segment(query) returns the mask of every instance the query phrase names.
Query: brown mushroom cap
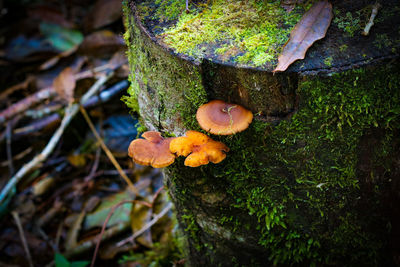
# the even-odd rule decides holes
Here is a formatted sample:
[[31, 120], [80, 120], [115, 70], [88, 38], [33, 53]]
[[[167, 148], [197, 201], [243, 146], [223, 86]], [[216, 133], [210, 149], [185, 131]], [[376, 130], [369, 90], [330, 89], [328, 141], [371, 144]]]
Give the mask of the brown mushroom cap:
[[197, 110], [196, 117], [198, 122], [202, 129], [216, 135], [228, 135], [237, 133], [247, 129], [253, 118], [252, 112], [239, 105], [235, 104], [226, 103], [220, 100], [213, 100], [208, 103], [203, 105]]
[[185, 166], [196, 167], [203, 165], [208, 164], [210, 161], [214, 163], [218, 163], [225, 159], [226, 155], [224, 152], [228, 152], [229, 148], [224, 144], [220, 142], [212, 140], [211, 138], [206, 135], [196, 131], [186, 131], [186, 137], [178, 137], [171, 141], [170, 146], [170, 151], [177, 154], [179, 156], [187, 156], [184, 162]]
[[175, 159], [175, 155], [170, 152], [169, 148], [170, 142], [175, 138], [168, 138], [164, 139], [159, 132], [152, 131], [148, 131], [142, 134], [143, 139], [136, 139], [132, 141], [128, 149], [128, 153], [131, 158], [138, 164], [145, 165], [150, 165], [155, 168], [162, 168], [167, 166], [173, 163]]

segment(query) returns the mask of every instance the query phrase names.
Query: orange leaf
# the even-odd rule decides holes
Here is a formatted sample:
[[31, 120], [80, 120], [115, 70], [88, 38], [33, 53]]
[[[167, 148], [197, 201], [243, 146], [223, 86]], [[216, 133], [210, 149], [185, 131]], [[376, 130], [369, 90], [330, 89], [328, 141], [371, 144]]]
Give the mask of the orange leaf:
[[76, 81], [74, 76], [74, 72], [72, 68], [71, 67], [67, 67], [57, 76], [53, 82], [53, 86], [56, 92], [65, 100], [69, 103], [72, 103], [74, 99], [74, 90], [76, 85]]
[[326, 1], [319, 1], [312, 6], [309, 11], [305, 13], [300, 21], [296, 25], [290, 34], [290, 38], [286, 45], [285, 45], [281, 54], [278, 58], [278, 64], [273, 72], [284, 71], [294, 62], [299, 59], [304, 59], [306, 53], [309, 47], [316, 41], [325, 37], [328, 28], [331, 22], [333, 14], [332, 13], [332, 5]]

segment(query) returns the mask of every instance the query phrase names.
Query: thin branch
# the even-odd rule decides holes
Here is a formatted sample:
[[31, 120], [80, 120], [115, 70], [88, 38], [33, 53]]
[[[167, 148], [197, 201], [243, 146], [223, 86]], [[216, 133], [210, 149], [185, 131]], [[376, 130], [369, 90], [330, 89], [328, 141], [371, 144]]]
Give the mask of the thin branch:
[[36, 156], [29, 162], [25, 165], [13, 176], [2, 190], [0, 194], [0, 203], [4, 200], [12, 188], [28, 173], [38, 167], [41, 163], [47, 159], [54, 149], [73, 117], [78, 113], [80, 104], [83, 104], [100, 89], [103, 84], [112, 76], [110, 74], [105, 76], [101, 76], [83, 96], [80, 103], [70, 104], [65, 110], [65, 115], [59, 127], [53, 135], [46, 146], [41, 153]]
[[33, 264], [31, 255], [29, 249], [24, 233], [19, 217], [18, 213], [14, 211], [11, 213], [14, 219], [17, 226], [22, 243], [24, 249], [27, 256], [28, 262], [29, 262], [29, 266], [31, 267], [35, 266]]
[[12, 141], [12, 122], [8, 122], [7, 124], [6, 131], [6, 145], [7, 159], [9, 168], [10, 176], [14, 174], [14, 168], [12, 152], [11, 139]]
[[117, 208], [124, 204], [129, 203], [137, 203], [142, 204], [150, 208], [151, 208], [151, 205], [148, 203], [142, 201], [134, 200], [126, 200], [122, 201], [113, 206], [107, 216], [105, 221], [104, 222], [100, 233], [98, 236], [98, 240], [96, 244], [95, 250], [92, 258], [91, 267], [93, 267], [95, 263], [97, 255], [101, 241], [102, 237], [104, 233], [109, 220], [114, 213]]
[[124, 172], [118, 162], [115, 158], [102, 139], [99, 135], [86, 111], [83, 106], [80, 106], [80, 110], [91, 130], [100, 144], [103, 150], [112, 163], [118, 171], [120, 175], [125, 181], [128, 185], [130, 190], [137, 196], [141, 195], [140, 194], [138, 190], [133, 184]]
[[172, 204], [171, 202], [167, 204], [167, 205], [161, 212], [154, 216], [155, 217], [142, 228], [136, 232], [130, 237], [123, 240], [117, 243], [117, 247], [120, 247], [124, 245], [129, 242], [133, 242], [134, 240], [135, 239], [146, 231], [156, 223], [161, 218], [172, 208]]
[[[85, 102], [83, 106], [86, 108], [94, 106], [98, 104], [106, 102], [116, 95], [129, 86], [128, 80], [124, 80], [115, 84], [106, 90], [104, 90], [98, 95], [92, 96], [89, 100]], [[20, 128], [14, 130], [14, 137], [19, 137], [24, 136], [33, 132], [39, 131], [48, 125], [62, 119], [58, 113], [54, 113], [46, 117], [35, 121], [30, 124]], [[1, 136], [0, 141], [1, 143]]]
[[374, 24], [374, 20], [376, 16], [378, 13], [378, 11], [381, 6], [379, 3], [377, 3], [373, 5], [373, 7], [369, 21], [366, 25], [362, 33], [361, 34], [365, 36], [369, 35], [369, 32], [371, 28]]
[[[27, 97], [20, 101], [15, 103], [4, 110], [0, 112], [0, 124], [8, 120], [18, 114], [25, 111], [34, 105], [38, 104], [44, 100], [51, 98], [57, 95], [57, 93], [51, 85]], [[112, 65], [107, 63], [92, 70], [83, 71], [74, 75], [75, 80], [79, 80], [92, 77], [99, 73], [112, 69]]]

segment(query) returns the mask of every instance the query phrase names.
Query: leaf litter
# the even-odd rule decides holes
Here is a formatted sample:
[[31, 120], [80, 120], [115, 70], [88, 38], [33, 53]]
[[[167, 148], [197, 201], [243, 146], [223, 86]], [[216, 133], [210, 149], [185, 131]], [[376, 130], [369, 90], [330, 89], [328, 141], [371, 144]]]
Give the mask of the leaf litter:
[[[0, 190], [0, 256], [0, 264], [24, 266], [30, 265], [43, 266], [50, 264], [57, 266], [88, 266], [102, 231], [99, 253], [96, 255], [98, 264], [114, 264], [118, 261], [137, 263], [137, 259], [158, 260], [146, 257], [144, 253], [155, 250], [173, 254], [177, 262], [181, 261], [175, 241], [174, 222], [169, 202], [163, 189], [162, 174], [156, 169], [135, 165], [127, 155], [127, 147], [137, 134], [137, 121], [129, 116], [119, 98], [129, 85], [127, 81], [128, 69], [121, 33], [124, 29], [121, 20], [121, 1], [108, 1], [100, 0], [91, 5], [84, 1], [70, 5], [56, 5], [51, 1], [34, 5], [28, 4], [11, 7], [5, 18], [11, 22], [3, 27], [5, 50], [0, 51], [6, 56], [0, 67], [5, 69], [0, 77], [5, 87], [0, 96]], [[83, 106], [95, 127], [100, 139], [96, 139], [85, 120], [79, 118], [79, 101]], [[104, 144], [118, 163], [121, 170], [116, 170], [109, 157], [100, 149], [99, 140], [103, 140]], [[122, 170], [138, 191], [134, 194], [120, 177]], [[137, 241], [118, 246], [118, 241], [128, 240]], [[131, 202], [122, 205], [111, 212], [122, 200]], [[22, 11], [28, 17], [14, 16]], [[3, 153], [3, 146], [12, 153]], [[169, 238], [164, 238], [158, 233], [165, 233]], [[17, 220], [22, 227], [22, 231], [17, 226]], [[107, 217], [111, 214], [109, 221], [105, 224]], [[55, 140], [49, 148], [50, 140]]]

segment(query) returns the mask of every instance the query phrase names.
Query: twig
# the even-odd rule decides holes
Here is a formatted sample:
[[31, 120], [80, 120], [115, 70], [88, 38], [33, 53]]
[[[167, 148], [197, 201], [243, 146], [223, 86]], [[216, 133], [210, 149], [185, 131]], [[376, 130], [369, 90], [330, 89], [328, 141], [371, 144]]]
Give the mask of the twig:
[[[39, 103], [44, 100], [51, 98], [57, 95], [57, 93], [51, 85], [35, 93], [12, 105], [6, 109], [0, 112], [0, 124], [8, 120], [13, 117], [17, 114], [26, 111], [30, 107]], [[113, 65], [107, 64], [98, 67], [92, 70], [86, 70], [74, 75], [75, 80], [78, 80], [95, 76], [96, 73], [103, 72], [111, 69]]]
[[28, 245], [24, 234], [22, 226], [20, 221], [19, 216], [17, 212], [13, 211], [14, 212], [11, 212], [14, 219], [16, 223], [19, 233], [22, 243], [24, 249], [27, 256], [28, 262], [29, 262], [29, 266], [32, 267], [34, 266], [32, 260]]
[[161, 186], [156, 192], [153, 197], [152, 202], [152, 206], [154, 206], [154, 204], [158, 196], [162, 191], [164, 188], [164, 186]]
[[14, 174], [14, 169], [13, 160], [11, 143], [12, 137], [12, 122], [8, 122], [10, 123], [7, 123], [6, 132], [6, 141], [7, 159], [9, 168], [10, 176]]
[[142, 228], [138, 231], [134, 233], [131, 237], [125, 239], [117, 243], [117, 247], [120, 247], [124, 245], [129, 242], [133, 242], [134, 240], [135, 239], [151, 227], [161, 218], [172, 208], [172, 203], [170, 202], [161, 212], [154, 216], [155, 217]]
[[30, 75], [25, 79], [26, 80], [22, 82], [12, 86], [6, 89], [2, 92], [0, 94], [0, 100], [2, 100], [6, 98], [9, 95], [13, 93], [18, 90], [22, 89], [26, 89], [29, 85], [30, 83], [34, 81], [34, 76]]
[[[106, 102], [116, 95], [129, 86], [128, 80], [124, 80], [115, 84], [106, 90], [102, 91], [99, 95], [92, 96], [88, 101], [83, 104], [85, 108], [94, 106], [95, 105]], [[59, 121], [61, 118], [58, 113], [54, 113], [46, 117], [35, 121], [30, 124], [20, 128], [14, 130], [14, 137], [19, 137], [24, 136], [33, 132], [37, 132], [45, 127], [50, 124]], [[1, 136], [0, 141], [1, 143]]]
[[118, 171], [120, 175], [125, 181], [128, 185], [131, 191], [137, 196], [141, 195], [140, 194], [136, 187], [133, 184], [124, 172], [118, 162], [115, 158], [102, 139], [99, 135], [87, 113], [83, 106], [80, 106], [80, 110], [85, 119], [94, 135], [109, 159]]
[[50, 98], [56, 95], [57, 94], [53, 89], [52, 87], [47, 87], [31, 95], [16, 103], [12, 105], [6, 109], [0, 112], [0, 123], [3, 123], [17, 114], [26, 110], [31, 106], [37, 104], [43, 100]]
[[73, 117], [77, 114], [79, 110], [79, 106], [84, 103], [99, 90], [102, 85], [112, 76], [110, 74], [105, 76], [101, 76], [83, 96], [80, 103], [71, 104], [67, 107], [65, 111], [65, 115], [59, 127], [53, 135], [46, 146], [41, 153], [36, 156], [29, 162], [25, 165], [13, 176], [2, 190], [0, 194], [0, 203], [3, 201], [13, 187], [29, 172], [37, 167], [41, 163], [46, 160], [49, 155], [51, 154], [58, 142], [67, 126], [68, 126]]
[[190, 13], [188, 0], [186, 0], [186, 1], [185, 5], [186, 13]]
[[378, 3], [376, 3], [375, 5], [374, 3], [372, 10], [370, 18], [363, 31], [361, 34], [365, 36], [369, 35], [369, 32], [371, 28], [374, 24], [374, 20], [377, 14], [379, 9], [382, 6]]
[[90, 181], [94, 177], [99, 165], [101, 152], [101, 148], [99, 146], [96, 150], [94, 162], [91, 168], [90, 172], [84, 179], [85, 183], [86, 182]]
[[104, 222], [100, 233], [98, 236], [98, 240], [96, 244], [95, 250], [92, 258], [91, 267], [93, 267], [97, 256], [98, 251], [101, 241], [104, 232], [109, 220], [114, 213], [117, 208], [124, 204], [129, 203], [138, 203], [142, 204], [151, 208], [151, 205], [148, 203], [142, 201], [134, 200], [126, 200], [122, 201], [113, 206], [107, 216], [105, 221]]

